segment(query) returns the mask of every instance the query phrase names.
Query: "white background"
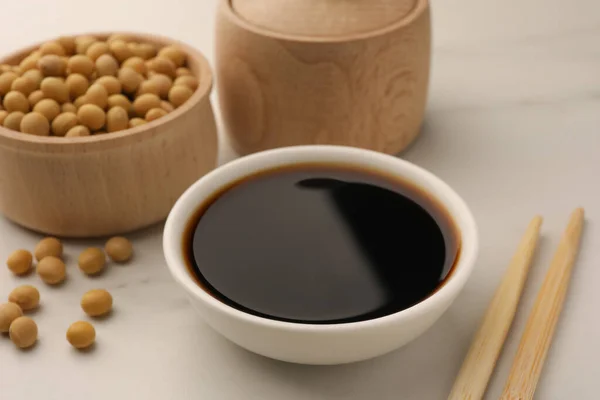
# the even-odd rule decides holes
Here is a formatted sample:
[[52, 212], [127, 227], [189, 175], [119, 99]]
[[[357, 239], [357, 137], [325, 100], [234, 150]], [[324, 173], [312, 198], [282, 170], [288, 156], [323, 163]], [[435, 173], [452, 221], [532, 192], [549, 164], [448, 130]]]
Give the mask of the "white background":
[[[542, 400], [596, 400], [599, 395], [600, 322], [597, 309], [600, 304], [600, 252], [598, 226], [600, 215], [600, 3], [596, 0], [432, 0], [434, 45], [430, 99], [422, 137], [401, 156], [429, 169], [453, 186], [472, 207], [481, 232], [481, 254], [474, 274], [456, 303], [429, 332], [403, 349], [370, 362], [336, 367], [307, 367], [276, 362], [245, 352], [216, 335], [196, 316], [165, 268], [161, 248], [161, 225], [133, 236], [137, 253], [135, 264], [112, 268], [95, 281], [82, 277], [74, 263], [80, 249], [95, 242], [67, 242], [69, 282], [57, 290], [45, 286], [34, 276], [19, 280], [0, 268], [0, 298], [21, 282], [35, 283], [41, 290], [43, 306], [34, 316], [40, 327], [40, 342], [28, 352], [17, 351], [7, 338], [0, 337], [0, 400], [130, 399], [281, 400], [335, 399], [354, 400], [438, 400], [446, 397], [473, 333], [527, 223], [537, 212], [545, 216], [542, 241], [517, 318], [487, 397], [494, 400], [500, 393], [528, 313], [571, 209], [578, 206], [586, 207], [587, 223], [581, 254], [536, 397]], [[215, 0], [172, 0], [160, 2], [133, 0], [74, 1], [67, 0], [1, 1], [0, 53], [4, 54], [34, 42], [60, 34], [99, 30], [124, 30], [153, 32], [183, 40], [201, 49], [212, 61]], [[92, 353], [80, 353], [70, 348], [64, 337], [68, 324], [83, 317], [77, 302], [84, 290], [104, 286], [115, 295], [115, 313], [97, 324], [98, 344]], [[19, 247], [32, 248], [39, 237], [0, 219], [0, 260]], [[231, 157], [225, 147], [222, 160]]]

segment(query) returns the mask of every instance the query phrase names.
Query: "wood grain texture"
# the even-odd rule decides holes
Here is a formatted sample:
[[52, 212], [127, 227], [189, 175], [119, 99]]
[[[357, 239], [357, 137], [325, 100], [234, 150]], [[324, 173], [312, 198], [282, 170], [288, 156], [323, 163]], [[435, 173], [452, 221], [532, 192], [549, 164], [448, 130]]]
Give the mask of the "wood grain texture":
[[448, 399], [453, 400], [478, 400], [483, 398], [490, 378], [502, 349], [516, 312], [521, 295], [537, 245], [542, 218], [537, 215], [530, 223], [488, 308], [481, 325], [476, 333]]
[[[166, 116], [145, 125], [113, 134], [65, 139], [58, 137], [43, 137], [25, 134], [0, 127], [0, 209], [7, 218], [25, 227], [48, 234], [70, 237], [93, 237], [127, 232], [164, 220], [178, 197], [194, 182], [216, 166], [217, 148], [216, 126], [209, 96], [212, 86], [212, 75], [208, 62], [199, 52], [184, 44], [160, 37], [125, 33], [135, 39], [163, 45], [175, 43], [189, 54], [189, 66], [195, 75], [200, 77], [200, 86], [191, 98], [182, 106]], [[19, 61], [37, 45], [2, 60], [9, 63]], [[102, 38], [108, 34], [94, 34]]]
[[580, 208], [573, 212], [537, 297], [529, 317], [514, 361], [507, 382], [500, 400], [532, 400], [563, 305], [578, 252], [580, 240], [584, 222], [584, 210]]
[[350, 1], [328, 0], [230, 0], [232, 8], [237, 15], [250, 23], [270, 31], [295, 35], [301, 35], [313, 37], [347, 36], [349, 34], [366, 33], [386, 27], [402, 19], [415, 7], [417, 0], [356, 0]]
[[229, 0], [221, 0], [216, 29], [216, 55], [217, 85], [225, 129], [232, 145], [239, 154], [246, 154], [277, 147], [306, 144], [333, 144], [354, 146], [389, 153], [397, 153], [413, 141], [418, 134], [423, 118], [428, 86], [430, 61], [430, 19], [428, 2], [421, 1], [402, 19], [394, 24], [366, 33], [320, 38], [274, 33], [248, 23], [237, 16], [231, 9]]

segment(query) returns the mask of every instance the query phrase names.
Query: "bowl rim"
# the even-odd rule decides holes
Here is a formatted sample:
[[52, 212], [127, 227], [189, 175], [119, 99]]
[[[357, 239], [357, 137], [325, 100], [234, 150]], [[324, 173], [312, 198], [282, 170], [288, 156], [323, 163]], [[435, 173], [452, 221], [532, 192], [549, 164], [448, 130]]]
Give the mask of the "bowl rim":
[[[128, 36], [135, 40], [155, 43], [161, 45], [175, 45], [181, 48], [199, 64], [200, 70], [199, 85], [190, 99], [170, 113], [158, 119], [137, 127], [127, 129], [120, 133], [112, 133], [65, 139], [61, 137], [30, 135], [8, 129], [0, 125], [0, 145], [14, 147], [25, 150], [44, 152], [65, 153], [94, 151], [117, 147], [127, 144], [141, 141], [161, 133], [160, 126], [169, 124], [189, 111], [199, 103], [208, 99], [213, 87], [214, 81], [212, 69], [207, 59], [201, 52], [185, 42], [165, 36], [141, 32], [122, 31], [72, 33], [64, 36], [74, 37], [85, 35], [104, 38], [114, 34], [120, 34]], [[58, 38], [56, 36], [13, 52], [0, 58], [0, 64], [12, 59], [21, 59], [44, 43]]]
[[[462, 289], [472, 272], [478, 254], [479, 246], [478, 228], [472, 213], [462, 198], [446, 183], [430, 172], [414, 164], [399, 158], [370, 150], [344, 146], [330, 145], [301, 145], [268, 150], [236, 159], [210, 172], [191, 185], [176, 202], [167, 218], [163, 234], [163, 250], [168, 269], [177, 283], [183, 287], [189, 296], [225, 316], [250, 324], [291, 332], [338, 333], [366, 329], [376, 329], [404, 322], [410, 322], [426, 314], [433, 309], [449, 306]], [[406, 175], [418, 176], [421, 181], [433, 186], [438, 193], [433, 193], [422, 184], [405, 175], [401, 177], [417, 185], [436, 199], [442, 206], [447, 207], [460, 235], [461, 241], [460, 255], [453, 268], [452, 274], [439, 288], [428, 297], [415, 305], [404, 310], [378, 318], [355, 322], [331, 324], [315, 324], [280, 321], [250, 314], [232, 307], [220, 301], [201, 288], [190, 275], [183, 256], [181, 235], [190, 217], [205, 199], [216, 191], [213, 190], [197, 198], [205, 185], [224, 187], [237, 178], [222, 180], [222, 176], [236, 169], [242, 171], [237, 176], [244, 176], [256, 170], [246, 171], [244, 166], [275, 158], [285, 159], [287, 155], [292, 156], [298, 152], [323, 157], [319, 162], [336, 162], [327, 159], [328, 155], [347, 157], [347, 164], [366, 167], [361, 158], [376, 159], [383, 164], [396, 165], [386, 172], [411, 171]], [[281, 161], [276, 165], [291, 165], [305, 161]], [[274, 168], [272, 164], [267, 164], [262, 169]], [[453, 214], [450, 209], [458, 210], [458, 215]], [[381, 166], [378, 170], [387, 171]]]
[[322, 44], [350, 42], [369, 39], [374, 37], [381, 36], [408, 26], [429, 9], [429, 0], [414, 0], [414, 5], [405, 15], [396, 21], [375, 29], [369, 31], [327, 36], [316, 36], [279, 32], [268, 28], [262, 27], [246, 19], [237, 12], [234, 8], [231, 0], [220, 0], [222, 13], [233, 23], [238, 25], [249, 31], [258, 35], [285, 41], [300, 43]]

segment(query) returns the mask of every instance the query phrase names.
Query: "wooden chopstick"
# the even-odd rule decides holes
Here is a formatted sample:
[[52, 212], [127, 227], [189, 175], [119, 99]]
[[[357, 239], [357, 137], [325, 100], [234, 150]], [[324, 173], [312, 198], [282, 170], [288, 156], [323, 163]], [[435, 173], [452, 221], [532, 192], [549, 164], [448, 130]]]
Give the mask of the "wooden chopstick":
[[584, 220], [584, 212], [583, 208], [578, 208], [572, 214], [568, 225], [564, 233], [538, 295], [528, 320], [507, 382], [500, 400], [525, 400], [532, 399], [534, 394], [565, 298], [573, 267], [578, 251]]
[[463, 363], [448, 399], [453, 400], [476, 400], [482, 398], [496, 363], [513, 320], [535, 250], [542, 221], [541, 216], [536, 216], [530, 223], [512, 259], [501, 283], [498, 287]]

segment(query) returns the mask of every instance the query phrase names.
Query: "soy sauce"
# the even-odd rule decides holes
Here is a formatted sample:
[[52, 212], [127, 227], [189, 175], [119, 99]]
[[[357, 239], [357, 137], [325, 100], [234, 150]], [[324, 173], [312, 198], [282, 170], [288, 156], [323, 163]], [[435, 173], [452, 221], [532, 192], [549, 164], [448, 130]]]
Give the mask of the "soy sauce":
[[344, 165], [307, 164], [264, 171], [245, 177], [215, 193], [192, 217], [184, 234], [183, 249], [190, 272], [201, 287], [223, 303], [247, 313], [271, 319], [298, 323], [321, 324], [347, 323], [377, 318], [405, 310], [432, 295], [449, 276], [459, 254], [460, 245], [458, 232], [446, 210], [421, 189], [397, 178]]

